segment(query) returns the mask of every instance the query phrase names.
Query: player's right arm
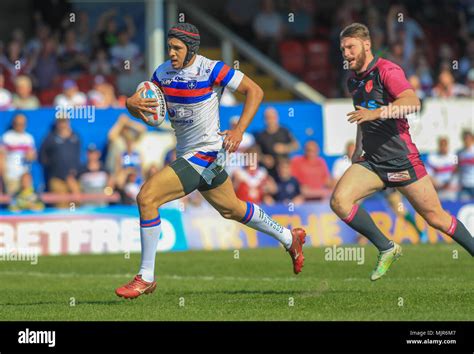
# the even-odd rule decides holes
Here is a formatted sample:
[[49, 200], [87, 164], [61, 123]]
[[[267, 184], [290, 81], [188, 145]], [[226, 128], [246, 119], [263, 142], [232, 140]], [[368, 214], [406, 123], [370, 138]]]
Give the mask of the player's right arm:
[[159, 105], [156, 99], [150, 98], [142, 98], [141, 93], [145, 90], [145, 87], [138, 91], [126, 100], [126, 107], [130, 114], [135, 117], [142, 119], [145, 123], [147, 120], [143, 112], [148, 112], [153, 114], [156, 112], [153, 108]]

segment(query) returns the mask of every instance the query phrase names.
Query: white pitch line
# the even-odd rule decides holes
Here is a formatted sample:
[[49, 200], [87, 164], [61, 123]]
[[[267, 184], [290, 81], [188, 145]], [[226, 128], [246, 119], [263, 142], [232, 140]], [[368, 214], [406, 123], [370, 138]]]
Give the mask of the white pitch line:
[[[24, 276], [39, 277], [56, 277], [63, 278], [86, 277], [91, 277], [95, 278], [99, 277], [114, 278], [130, 278], [135, 276], [136, 274], [129, 273], [123, 274], [85, 273], [77, 273], [73, 272], [67, 273], [61, 273], [21, 271], [0, 271], [0, 275]], [[157, 279], [182, 280], [193, 280], [214, 281], [218, 280], [237, 281], [296, 281], [297, 277], [244, 277], [222, 276], [192, 276], [170, 275], [158, 275]]]

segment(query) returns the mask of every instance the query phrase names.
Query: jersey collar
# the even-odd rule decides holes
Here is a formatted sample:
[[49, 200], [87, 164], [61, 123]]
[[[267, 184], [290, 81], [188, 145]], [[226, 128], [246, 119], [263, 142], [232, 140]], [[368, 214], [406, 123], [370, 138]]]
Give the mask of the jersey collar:
[[355, 73], [356, 78], [360, 79], [366, 76], [375, 66], [379, 58], [378, 56], [374, 56], [373, 60], [370, 62], [366, 70], [363, 72], [359, 74]]

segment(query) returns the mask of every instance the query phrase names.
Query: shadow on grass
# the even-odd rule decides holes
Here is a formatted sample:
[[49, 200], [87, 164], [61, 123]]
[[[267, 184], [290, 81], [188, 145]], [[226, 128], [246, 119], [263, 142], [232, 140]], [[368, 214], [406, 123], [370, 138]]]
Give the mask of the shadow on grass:
[[[69, 302], [59, 301], [37, 301], [39, 302], [19, 303], [0, 303], [0, 307], [5, 306], [30, 306], [51, 305], [64, 305], [69, 306]], [[72, 307], [79, 306], [84, 304], [99, 305], [117, 305], [121, 303], [120, 299], [116, 298], [118, 299], [113, 300], [101, 301], [76, 301], [75, 306], [70, 306]]]

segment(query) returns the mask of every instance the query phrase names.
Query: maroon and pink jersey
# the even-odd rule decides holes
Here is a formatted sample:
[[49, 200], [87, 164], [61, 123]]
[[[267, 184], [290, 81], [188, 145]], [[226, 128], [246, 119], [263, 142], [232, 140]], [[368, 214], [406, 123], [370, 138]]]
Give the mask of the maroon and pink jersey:
[[[358, 105], [370, 109], [375, 109], [381, 106], [385, 106], [394, 101], [399, 94], [408, 89], [412, 89], [404, 74], [403, 70], [396, 64], [386, 59], [375, 57], [369, 65], [366, 71], [360, 74], [355, 74], [349, 78], [347, 83], [349, 91], [352, 96], [354, 106]], [[376, 162], [380, 162], [408, 155], [413, 153], [418, 154], [418, 150], [412, 140], [409, 131], [409, 124], [405, 117], [394, 119], [379, 119], [361, 124], [361, 128], [363, 136], [362, 145], [366, 158]]]

